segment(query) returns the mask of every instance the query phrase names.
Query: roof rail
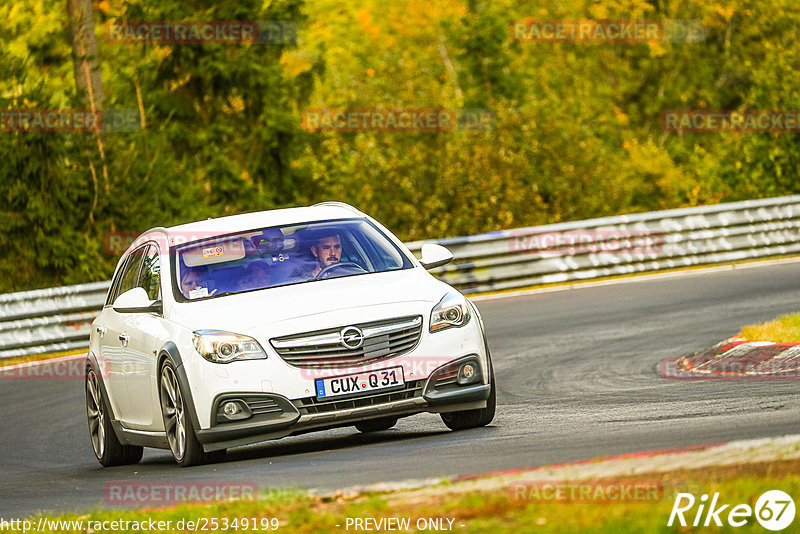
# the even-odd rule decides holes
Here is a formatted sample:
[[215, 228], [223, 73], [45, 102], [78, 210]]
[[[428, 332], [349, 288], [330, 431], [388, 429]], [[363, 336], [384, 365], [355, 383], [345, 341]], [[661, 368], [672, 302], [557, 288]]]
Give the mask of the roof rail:
[[349, 204], [343, 202], [335, 201], [323, 201], [325, 202], [320, 202], [312, 205], [312, 207], [325, 206], [338, 207], [342, 208], [347, 209], [355, 213], [362, 214], [362, 212], [353, 206]]

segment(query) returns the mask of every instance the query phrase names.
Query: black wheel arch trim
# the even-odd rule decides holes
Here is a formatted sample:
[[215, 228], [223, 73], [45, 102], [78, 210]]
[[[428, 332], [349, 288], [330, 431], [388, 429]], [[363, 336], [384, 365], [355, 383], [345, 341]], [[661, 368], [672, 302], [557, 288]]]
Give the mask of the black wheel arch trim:
[[88, 376], [88, 367], [91, 367], [94, 371], [99, 383], [105, 406], [109, 413], [110, 419], [112, 422], [117, 421], [112, 407], [108, 401], [109, 397], [105, 384], [103, 374], [101, 371], [101, 367], [95, 355], [92, 351], [89, 351], [85, 362], [86, 372]]
[[176, 345], [170, 341], [165, 344], [159, 352], [157, 363], [157, 382], [156, 387], [160, 389], [160, 371], [164, 360], [169, 360], [173, 366], [180, 386], [184, 402], [187, 405], [189, 418], [194, 430], [197, 433], [201, 428], [192, 395], [189, 383], [180, 353]]

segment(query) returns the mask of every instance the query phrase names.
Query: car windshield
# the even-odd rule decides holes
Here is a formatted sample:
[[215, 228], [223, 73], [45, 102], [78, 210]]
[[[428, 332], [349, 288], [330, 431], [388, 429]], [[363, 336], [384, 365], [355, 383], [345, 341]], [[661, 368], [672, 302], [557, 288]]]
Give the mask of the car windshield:
[[228, 234], [173, 247], [171, 251], [176, 299], [180, 301], [189, 301], [318, 280], [411, 268], [412, 264], [408, 257], [369, 221], [362, 219], [351, 219], [262, 228], [235, 234]]

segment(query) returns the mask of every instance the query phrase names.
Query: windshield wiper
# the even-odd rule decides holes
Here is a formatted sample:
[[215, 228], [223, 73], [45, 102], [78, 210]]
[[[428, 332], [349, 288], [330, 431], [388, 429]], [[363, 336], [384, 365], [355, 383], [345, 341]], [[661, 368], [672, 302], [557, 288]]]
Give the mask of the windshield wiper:
[[240, 293], [237, 291], [225, 291], [221, 293], [216, 293], [213, 295], [210, 296], [213, 298], [220, 297]]

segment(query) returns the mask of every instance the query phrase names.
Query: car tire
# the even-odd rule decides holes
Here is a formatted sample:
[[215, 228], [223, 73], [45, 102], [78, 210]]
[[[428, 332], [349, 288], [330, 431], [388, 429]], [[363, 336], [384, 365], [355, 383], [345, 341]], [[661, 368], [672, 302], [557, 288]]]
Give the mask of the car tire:
[[[164, 423], [167, 440], [174, 459], [180, 467], [187, 467], [207, 463], [210, 458], [209, 454], [205, 452], [196, 435], [188, 413], [189, 407], [186, 406], [184, 393], [181, 389], [174, 366], [169, 360], [165, 360], [159, 371], [159, 393], [162, 416]], [[211, 457], [219, 456], [212, 453]]]
[[493, 368], [490, 363], [490, 392], [486, 408], [445, 413], [440, 414], [445, 425], [452, 430], [461, 430], [486, 426], [493, 420], [496, 408], [496, 389]]
[[355, 428], [362, 433], [374, 432], [387, 430], [395, 426], [398, 421], [398, 417], [385, 417], [363, 421], [355, 424]]
[[98, 378], [96, 372], [90, 364], [86, 371], [85, 385], [87, 417], [90, 435], [90, 439], [95, 456], [103, 467], [108, 467], [126, 465], [138, 463], [142, 459], [143, 453], [143, 446], [122, 445], [115, 433], [111, 424], [110, 411]]

